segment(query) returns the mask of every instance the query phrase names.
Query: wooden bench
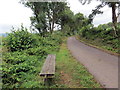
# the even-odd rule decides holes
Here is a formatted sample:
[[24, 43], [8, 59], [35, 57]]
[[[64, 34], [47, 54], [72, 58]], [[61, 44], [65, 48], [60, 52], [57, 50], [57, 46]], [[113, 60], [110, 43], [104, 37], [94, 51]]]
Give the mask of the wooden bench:
[[41, 73], [40, 71], [40, 76], [44, 78], [44, 79], [49, 78], [53, 78], [55, 73], [55, 55], [49, 54], [46, 59], [42, 68]]

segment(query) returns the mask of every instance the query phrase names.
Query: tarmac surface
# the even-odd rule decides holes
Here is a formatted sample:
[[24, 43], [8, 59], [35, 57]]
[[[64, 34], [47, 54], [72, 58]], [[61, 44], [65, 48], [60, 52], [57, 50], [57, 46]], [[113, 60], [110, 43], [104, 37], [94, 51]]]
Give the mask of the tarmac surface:
[[118, 88], [118, 57], [107, 53], [101, 50], [94, 48], [90, 46], [88, 46], [77, 40], [76, 39], [75, 37], [69, 37], [67, 41], [67, 44], [68, 48], [73, 56], [74, 57], [83, 64], [94, 77], [104, 88]]

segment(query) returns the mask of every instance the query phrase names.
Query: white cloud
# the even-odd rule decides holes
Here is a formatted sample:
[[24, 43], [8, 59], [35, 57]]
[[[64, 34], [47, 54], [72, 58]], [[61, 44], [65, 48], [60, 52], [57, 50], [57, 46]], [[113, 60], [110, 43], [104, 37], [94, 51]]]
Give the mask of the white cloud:
[[9, 32], [10, 32], [10, 30], [12, 26], [17, 27], [19, 27], [21, 24], [22, 22], [24, 26], [28, 27], [30, 26], [30, 22], [29, 17], [32, 16], [32, 11], [28, 8], [24, 7], [24, 5], [23, 5], [19, 3], [18, 4], [19, 0], [1, 0], [0, 7], [0, 14], [1, 12], [0, 17], [0, 33]]
[[110, 22], [112, 22], [112, 15], [111, 8], [110, 8], [107, 6], [106, 6], [100, 10], [104, 11], [103, 12], [103, 14], [96, 15], [93, 21], [93, 23], [96, 27], [97, 26], [100, 24], [104, 24]]
[[[30, 25], [30, 21], [29, 17], [32, 16], [32, 12], [30, 8], [24, 7], [25, 6], [17, 2], [21, 1], [19, 0], [1, 0], [0, 5], [0, 33], [10, 32], [10, 30], [12, 26], [16, 27], [20, 27], [20, 26], [22, 22], [25, 27], [29, 27]], [[73, 12], [76, 13], [80, 12], [84, 14], [86, 16], [88, 16], [95, 7], [101, 3], [95, 0], [93, 1], [89, 4], [82, 5], [78, 0], [68, 0], [69, 4], [70, 2], [70, 7]], [[106, 8], [105, 6], [102, 10], [104, 11], [104, 14], [100, 15], [97, 15], [95, 18], [93, 23], [96, 25], [103, 24], [101, 23], [106, 23], [111, 21], [111, 9], [106, 6]]]
[[[75, 13], [76, 13], [80, 12], [84, 14], [85, 16], [89, 16], [87, 15], [91, 14], [92, 9], [95, 9], [96, 6], [102, 3], [100, 1], [92, 0], [90, 4], [87, 4], [83, 5], [78, 1], [80, 0], [73, 0], [75, 1], [69, 0], [67, 0], [70, 4], [71, 7], [69, 8]], [[107, 6], [105, 6], [105, 7], [101, 9], [104, 13], [99, 15], [96, 15], [93, 21], [93, 24], [96, 26], [100, 24], [102, 24], [106, 23], [111, 22], [111, 17], [112, 19], [111, 12], [111, 8], [110, 8]]]
[[74, 13], [78, 13], [79, 12], [83, 13], [88, 16], [91, 12], [92, 10], [93, 9], [98, 5], [101, 3], [95, 0], [93, 1], [89, 4], [85, 3], [87, 4], [83, 5], [78, 1], [80, 0], [74, 0], [74, 2], [71, 0], [67, 0], [70, 4], [71, 7], [70, 7], [73, 12], [74, 10]]

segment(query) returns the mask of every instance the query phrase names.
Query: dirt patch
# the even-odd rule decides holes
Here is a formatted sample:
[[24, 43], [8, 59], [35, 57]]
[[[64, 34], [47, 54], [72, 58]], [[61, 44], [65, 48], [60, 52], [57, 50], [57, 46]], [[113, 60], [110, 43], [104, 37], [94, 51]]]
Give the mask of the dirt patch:
[[80, 86], [74, 82], [71, 75], [67, 73], [66, 73], [63, 71], [61, 71], [60, 74], [60, 84], [67, 86], [69, 88], [78, 88]]
[[63, 71], [61, 71], [60, 74], [61, 79], [60, 83], [67, 85], [69, 85], [71, 82], [71, 77]]
[[62, 70], [58, 71], [58, 76], [55, 77], [57, 77], [54, 82], [55, 82], [56, 85], [60, 88], [81, 88], [80, 83], [76, 80], [74, 80], [74, 79], [70, 73], [68, 72], [63, 71], [65, 70]]

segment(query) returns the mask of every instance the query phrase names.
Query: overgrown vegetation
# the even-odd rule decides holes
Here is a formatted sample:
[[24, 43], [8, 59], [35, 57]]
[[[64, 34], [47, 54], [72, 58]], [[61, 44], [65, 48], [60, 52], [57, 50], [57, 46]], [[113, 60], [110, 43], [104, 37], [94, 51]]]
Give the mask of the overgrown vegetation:
[[13, 51], [11, 52], [16, 51], [21, 51], [27, 49], [32, 48], [37, 44], [36, 41], [36, 40], [32, 34], [27, 31], [27, 29], [22, 26], [21, 25], [21, 29], [11, 31], [13, 32], [9, 34], [8, 35], [6, 38], [5, 43], [6, 47], [8, 47], [10, 51]]
[[43, 86], [39, 79], [39, 73], [40, 71], [45, 58], [47, 55], [58, 51], [59, 49], [59, 47], [62, 41], [61, 40], [62, 34], [58, 33], [59, 32], [55, 32], [51, 35], [46, 36], [48, 37], [42, 37], [36, 34], [32, 34], [27, 31], [27, 29], [23, 28], [20, 29], [16, 31], [12, 31], [12, 33], [8, 34], [8, 35], [4, 40], [4, 46], [7, 46], [8, 50], [8, 52], [3, 52], [3, 56], [2, 71], [2, 76], [3, 88], [39, 88], [43, 87]]
[[[80, 39], [87, 42], [98, 46], [111, 51], [118, 53], [119, 47], [120, 49], [119, 44], [120, 44], [118, 40], [118, 39], [120, 36], [117, 37], [113, 35], [115, 34], [113, 33], [114, 31], [112, 27], [112, 24], [110, 23], [107, 24], [99, 25], [98, 27], [94, 27], [91, 25], [86, 26], [80, 29], [79, 33]], [[116, 29], [117, 33], [119, 33], [120, 29], [120, 24], [117, 24], [117, 31]]]

